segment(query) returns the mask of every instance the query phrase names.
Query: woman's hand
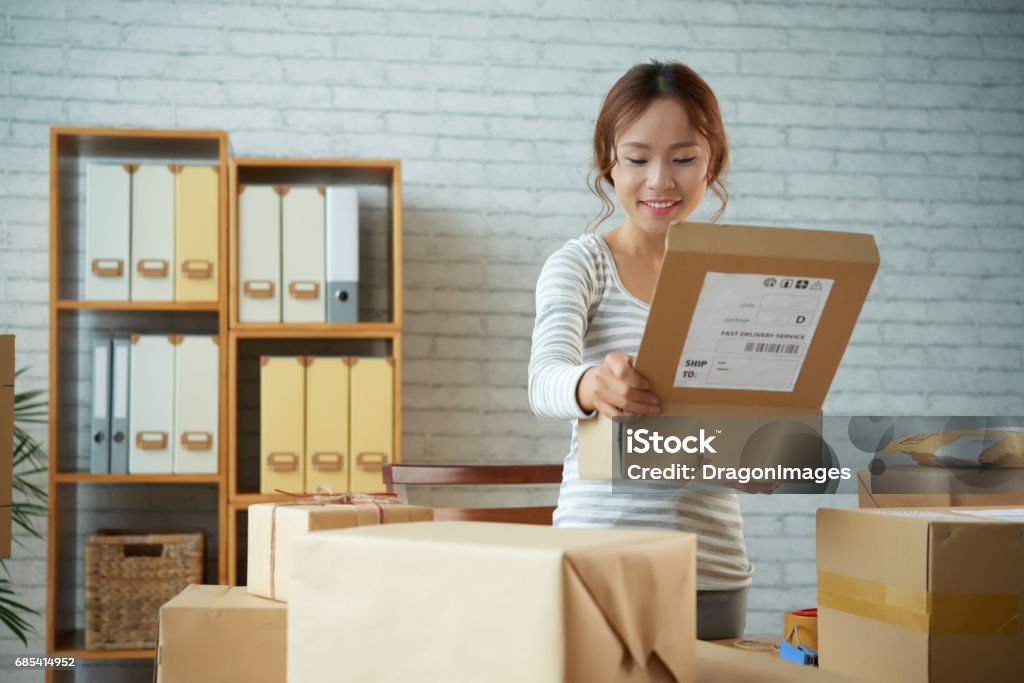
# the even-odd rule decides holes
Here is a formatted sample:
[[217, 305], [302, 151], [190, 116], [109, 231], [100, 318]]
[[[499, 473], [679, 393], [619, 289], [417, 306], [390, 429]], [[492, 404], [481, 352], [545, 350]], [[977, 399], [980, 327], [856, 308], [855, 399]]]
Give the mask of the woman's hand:
[[634, 357], [618, 352], [607, 354], [602, 365], [591, 368], [585, 372], [577, 386], [577, 401], [583, 410], [589, 412], [595, 409], [607, 417], [657, 415], [660, 409], [658, 398], [653, 392], [649, 391], [650, 383], [633, 369]]

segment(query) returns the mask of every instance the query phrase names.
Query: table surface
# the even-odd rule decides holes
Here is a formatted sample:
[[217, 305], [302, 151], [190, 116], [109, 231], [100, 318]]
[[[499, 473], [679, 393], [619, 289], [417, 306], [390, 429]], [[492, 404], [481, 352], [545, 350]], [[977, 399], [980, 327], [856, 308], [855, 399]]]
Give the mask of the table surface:
[[[698, 641], [697, 653], [698, 659], [698, 683], [731, 683], [742, 680], [751, 683], [775, 683], [779, 681], [790, 683], [850, 683], [856, 679], [840, 674], [821, 670], [812, 666], [804, 666], [780, 659], [776, 649], [756, 649], [759, 642], [767, 645], [778, 644], [782, 638], [781, 634], [749, 635], [744, 637], [710, 641]], [[737, 641], [745, 641], [749, 647], [735, 647]], [[723, 657], [727, 649], [733, 652]]]

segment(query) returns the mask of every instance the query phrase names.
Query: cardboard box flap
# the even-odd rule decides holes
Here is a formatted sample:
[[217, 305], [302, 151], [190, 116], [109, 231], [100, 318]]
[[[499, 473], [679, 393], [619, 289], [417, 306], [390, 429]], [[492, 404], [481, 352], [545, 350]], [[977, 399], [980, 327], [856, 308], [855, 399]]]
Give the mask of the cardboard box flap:
[[[683, 596], [696, 570], [695, 564], [687, 570], [680, 562], [679, 538], [649, 537], [642, 535], [632, 543], [620, 543], [614, 547], [594, 546], [567, 550], [564, 560], [565, 569], [581, 582], [633, 661], [634, 668], [645, 669], [655, 656], [676, 680], [683, 680], [692, 655], [676, 646], [686, 638], [672, 614], [679, 609], [679, 603], [665, 596]], [[695, 537], [687, 533], [687, 541], [694, 546], [695, 555]]]
[[637, 370], [651, 381], [653, 389], [664, 405], [711, 404], [778, 407], [811, 410], [821, 408], [879, 264], [877, 246], [870, 234], [677, 222], [669, 229], [666, 252], [659, 274], [655, 295], [636, 361]]

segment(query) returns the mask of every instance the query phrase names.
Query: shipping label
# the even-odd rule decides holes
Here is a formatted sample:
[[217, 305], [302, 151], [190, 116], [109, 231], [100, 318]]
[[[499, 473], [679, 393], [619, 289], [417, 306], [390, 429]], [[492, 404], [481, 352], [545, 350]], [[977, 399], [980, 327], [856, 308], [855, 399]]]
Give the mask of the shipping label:
[[793, 390], [834, 282], [832, 279], [760, 274], [707, 272], [673, 380], [676, 387], [771, 391], [788, 392]]

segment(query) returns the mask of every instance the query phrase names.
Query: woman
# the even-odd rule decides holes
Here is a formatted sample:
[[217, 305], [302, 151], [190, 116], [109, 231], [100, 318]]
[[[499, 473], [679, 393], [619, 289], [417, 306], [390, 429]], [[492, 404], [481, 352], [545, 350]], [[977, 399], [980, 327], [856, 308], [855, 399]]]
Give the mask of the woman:
[[[536, 295], [537, 312], [529, 372], [529, 397], [534, 412], [541, 417], [578, 420], [594, 416], [657, 415], [658, 399], [632, 365], [647, 318], [670, 222], [687, 220], [709, 189], [722, 201], [715, 220], [723, 213], [728, 198], [721, 178], [729, 161], [727, 143], [716, 96], [695, 72], [682, 64], [655, 62], [632, 67], [609, 91], [597, 120], [594, 136], [594, 190], [605, 206], [597, 224], [609, 217], [615, 209], [602, 184], [611, 185], [626, 215], [624, 223], [600, 236], [592, 231], [566, 243], [546, 261], [538, 281]], [[697, 533], [698, 638], [708, 639], [742, 636], [745, 621], [746, 595], [753, 571], [747, 557], [736, 493], [612, 493], [610, 481], [583, 481], [578, 476], [577, 427], [575, 421], [553, 524], [568, 527], [632, 527], [682, 530]]]

